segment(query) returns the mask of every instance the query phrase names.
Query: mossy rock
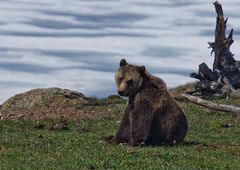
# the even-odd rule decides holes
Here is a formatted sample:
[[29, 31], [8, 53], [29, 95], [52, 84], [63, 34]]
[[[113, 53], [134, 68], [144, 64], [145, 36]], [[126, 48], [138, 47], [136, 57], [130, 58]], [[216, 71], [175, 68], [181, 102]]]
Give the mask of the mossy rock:
[[[60, 117], [62, 116], [71, 118], [76, 119], [89, 116], [94, 115], [103, 114], [92, 109], [90, 111], [86, 106], [91, 102], [84, 95], [84, 94], [76, 91], [72, 91], [67, 89], [55, 88], [45, 88], [43, 89], [37, 89], [31, 90], [27, 92], [15, 95], [2, 104], [0, 111], [0, 115], [1, 119], [13, 119], [21, 117], [33, 119], [40, 119]], [[81, 108], [81, 110], [78, 109]]]

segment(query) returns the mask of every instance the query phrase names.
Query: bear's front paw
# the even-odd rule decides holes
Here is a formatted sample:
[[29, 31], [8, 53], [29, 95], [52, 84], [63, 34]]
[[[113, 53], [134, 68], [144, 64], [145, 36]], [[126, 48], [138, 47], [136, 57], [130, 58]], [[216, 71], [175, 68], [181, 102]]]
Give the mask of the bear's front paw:
[[110, 136], [103, 137], [103, 140], [108, 143], [114, 143], [114, 136], [112, 135], [108, 135]]
[[103, 140], [108, 141], [112, 139], [113, 139], [114, 136], [112, 135], [108, 135], [110, 136], [103, 137]]
[[145, 140], [135, 140], [137, 141], [133, 141], [129, 144], [132, 146], [137, 146], [142, 147], [146, 145]]
[[147, 145], [145, 141], [143, 141], [137, 146], [141, 147], [143, 147], [147, 146]]

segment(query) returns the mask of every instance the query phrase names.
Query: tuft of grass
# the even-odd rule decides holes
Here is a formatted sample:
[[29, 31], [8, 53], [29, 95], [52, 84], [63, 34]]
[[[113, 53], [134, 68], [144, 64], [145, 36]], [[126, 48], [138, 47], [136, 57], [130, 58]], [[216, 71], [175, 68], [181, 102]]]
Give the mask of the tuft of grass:
[[[124, 145], [111, 145], [103, 142], [101, 137], [113, 134], [116, 130], [126, 101], [119, 99], [90, 99], [88, 105], [102, 110], [107, 109], [111, 111], [110, 117], [86, 119], [80, 122], [70, 122], [69, 126], [70, 130], [60, 130], [34, 129], [36, 122], [23, 120], [11, 121], [8, 120], [0, 121], [0, 169], [240, 169], [240, 126], [233, 114], [219, 112], [211, 110], [186, 102], [179, 103], [187, 115], [189, 126], [189, 131], [184, 143], [173, 147], [166, 147], [162, 146], [156, 147], [131, 147]], [[230, 99], [228, 100], [222, 99], [217, 102], [232, 104], [239, 104], [239, 99]], [[50, 124], [55, 120], [45, 120], [41, 123]], [[221, 126], [223, 124], [232, 124], [226, 128]], [[211, 100], [216, 101], [216, 99]]]

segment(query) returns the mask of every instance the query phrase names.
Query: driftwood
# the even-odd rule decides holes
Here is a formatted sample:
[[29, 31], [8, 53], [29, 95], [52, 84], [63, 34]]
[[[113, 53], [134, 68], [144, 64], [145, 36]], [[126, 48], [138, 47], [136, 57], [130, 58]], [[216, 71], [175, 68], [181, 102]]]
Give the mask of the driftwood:
[[[234, 41], [233, 38], [233, 30], [232, 28], [227, 38], [225, 33], [227, 26], [227, 20], [229, 19], [224, 19], [224, 16], [221, 4], [216, 1], [214, 4], [217, 15], [216, 19], [215, 40], [214, 42], [209, 42], [209, 48], [212, 48], [212, 53], [214, 53], [214, 60], [212, 69], [207, 66], [207, 64], [203, 63], [199, 65], [198, 73], [190, 73], [190, 77], [198, 79], [199, 81], [196, 86], [199, 95], [210, 95], [221, 96], [225, 96], [230, 94], [237, 89], [240, 89], [240, 62], [234, 59], [232, 52], [231, 53], [230, 48]], [[199, 94], [199, 90], [201, 93]]]
[[205, 107], [208, 108], [213, 109], [219, 111], [235, 113], [239, 118], [240, 115], [240, 107], [238, 107], [230, 105], [218, 104], [202, 99], [198, 97], [186, 94], [181, 94], [181, 96], [194, 103]]

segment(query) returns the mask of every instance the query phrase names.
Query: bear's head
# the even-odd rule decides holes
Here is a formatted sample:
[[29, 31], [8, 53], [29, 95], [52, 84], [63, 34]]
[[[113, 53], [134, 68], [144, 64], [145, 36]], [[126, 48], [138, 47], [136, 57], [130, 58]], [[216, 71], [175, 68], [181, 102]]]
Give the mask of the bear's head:
[[141, 86], [143, 81], [143, 77], [145, 74], [145, 67], [143, 66], [139, 66], [128, 64], [126, 60], [124, 59], [123, 58], [120, 62], [120, 68], [116, 71], [115, 78], [116, 83], [118, 90], [119, 95], [124, 96], [130, 96], [135, 94], [139, 90]]

